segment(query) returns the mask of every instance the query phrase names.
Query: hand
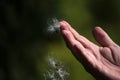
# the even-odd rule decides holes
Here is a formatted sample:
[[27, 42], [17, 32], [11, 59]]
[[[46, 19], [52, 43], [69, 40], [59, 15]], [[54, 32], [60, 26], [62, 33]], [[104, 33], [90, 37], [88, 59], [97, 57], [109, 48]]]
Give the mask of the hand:
[[76, 32], [66, 21], [61, 21], [60, 23], [61, 27], [59, 28], [61, 28], [61, 32], [68, 47], [76, 58], [77, 60], [81, 62], [86, 70], [93, 75], [96, 79], [105, 80], [120, 80], [120, 48], [117, 44], [113, 42], [104, 30], [103, 30], [99, 27], [95, 27], [93, 31], [94, 38], [100, 43], [102, 47], [100, 47], [97, 45], [93, 43], [81, 35]]

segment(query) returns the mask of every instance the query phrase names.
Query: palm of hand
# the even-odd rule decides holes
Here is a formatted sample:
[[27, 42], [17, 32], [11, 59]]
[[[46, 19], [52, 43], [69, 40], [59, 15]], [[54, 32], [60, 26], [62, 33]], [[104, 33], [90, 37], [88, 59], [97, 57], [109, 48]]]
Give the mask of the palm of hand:
[[81, 62], [88, 72], [90, 72], [96, 79], [100, 79], [104, 80], [102, 79], [109, 80], [107, 79], [114, 80], [120, 80], [120, 76], [119, 78], [120, 72], [120, 47], [113, 42], [109, 37], [100, 27], [96, 27], [93, 32], [95, 39], [103, 46], [101, 47], [100, 47], [90, 41], [84, 37], [78, 34], [67, 22], [63, 21], [62, 23], [61, 21], [61, 31], [68, 47], [76, 58]]

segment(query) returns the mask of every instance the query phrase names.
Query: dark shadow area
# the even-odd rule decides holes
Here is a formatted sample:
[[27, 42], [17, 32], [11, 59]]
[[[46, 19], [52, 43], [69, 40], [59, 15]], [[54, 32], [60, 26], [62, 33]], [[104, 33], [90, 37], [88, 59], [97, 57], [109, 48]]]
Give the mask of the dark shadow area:
[[46, 37], [47, 37], [43, 32], [46, 27], [46, 20], [50, 17], [51, 17], [58, 14], [57, 9], [56, 11], [58, 2], [57, 0], [15, 0], [1, 0], [0, 3], [0, 80], [42, 80], [42, 78], [43, 74], [38, 71], [38, 65], [42, 64], [44, 56], [46, 55], [46, 43]]
[[118, 1], [116, 0], [111, 0], [113, 1], [109, 0], [90, 0], [89, 7], [89, 9], [95, 19], [104, 23], [118, 24], [120, 19], [119, 10], [119, 9], [116, 3]]

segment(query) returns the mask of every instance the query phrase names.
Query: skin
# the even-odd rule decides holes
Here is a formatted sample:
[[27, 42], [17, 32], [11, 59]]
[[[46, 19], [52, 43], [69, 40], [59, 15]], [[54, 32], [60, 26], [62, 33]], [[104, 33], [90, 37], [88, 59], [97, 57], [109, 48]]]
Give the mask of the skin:
[[83, 36], [79, 34], [76, 30], [72, 28], [70, 24], [65, 21], [61, 21], [60, 24], [61, 33], [65, 41], [67, 46], [71, 51], [77, 60], [82, 63], [82, 64], [86, 70], [88, 72], [92, 74], [96, 79], [97, 80], [120, 80], [120, 48], [117, 44], [112, 41], [108, 35], [103, 29], [99, 27], [95, 27], [93, 30], [93, 33], [94, 37], [98, 43], [100, 43], [101, 46], [99, 46], [93, 43]]

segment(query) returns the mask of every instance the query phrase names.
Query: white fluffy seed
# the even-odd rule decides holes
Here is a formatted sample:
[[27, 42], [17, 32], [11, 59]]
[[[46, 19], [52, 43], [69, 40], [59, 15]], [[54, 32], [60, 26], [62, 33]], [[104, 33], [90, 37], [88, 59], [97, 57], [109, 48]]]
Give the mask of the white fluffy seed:
[[60, 26], [59, 22], [57, 18], [51, 18], [53, 19], [49, 19], [48, 22], [48, 26], [47, 30], [49, 33], [53, 33], [59, 31], [60, 30]]

